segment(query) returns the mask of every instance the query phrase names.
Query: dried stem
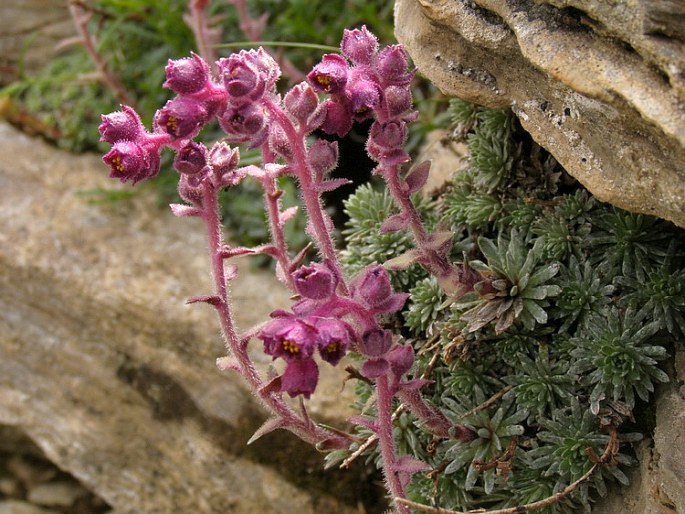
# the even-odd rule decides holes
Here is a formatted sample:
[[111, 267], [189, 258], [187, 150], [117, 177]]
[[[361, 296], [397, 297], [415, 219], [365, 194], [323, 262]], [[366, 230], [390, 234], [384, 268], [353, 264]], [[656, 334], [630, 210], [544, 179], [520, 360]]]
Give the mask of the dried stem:
[[488, 407], [499, 400], [501, 398], [509, 391], [514, 387], [512, 385], [508, 385], [488, 399], [479, 405], [463, 414], [458, 417], [462, 419], [478, 412]]
[[80, 41], [83, 46], [98, 70], [99, 77], [113, 93], [121, 103], [135, 107], [133, 97], [126, 89], [120, 80], [110, 69], [107, 63], [101, 54], [97, 51], [97, 43], [94, 36], [90, 31], [87, 24], [92, 14], [91, 12], [86, 10], [81, 3], [72, 1], [68, 7], [76, 28], [80, 36]]
[[581, 477], [561, 491], [545, 499], [539, 501], [524, 505], [502, 509], [487, 511], [480, 509], [466, 512], [462, 511], [457, 511], [428, 506], [402, 498], [395, 498], [396, 503], [402, 504], [410, 507], [418, 511], [433, 514], [518, 514], [535, 510], [551, 505], [571, 493], [583, 482], [588, 479], [596, 468], [598, 464], [595, 464]]

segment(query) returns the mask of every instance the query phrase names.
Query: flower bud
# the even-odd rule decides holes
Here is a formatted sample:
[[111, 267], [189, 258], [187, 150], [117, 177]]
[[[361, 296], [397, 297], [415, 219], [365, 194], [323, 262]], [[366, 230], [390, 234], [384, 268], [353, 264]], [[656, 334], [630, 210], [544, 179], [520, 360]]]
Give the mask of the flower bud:
[[314, 67], [307, 77], [310, 83], [315, 90], [330, 94], [340, 93], [345, 86], [348, 76], [348, 63], [343, 57], [337, 54], [325, 54], [322, 58], [321, 62]]
[[202, 127], [207, 120], [207, 113], [202, 103], [188, 97], [178, 97], [169, 101], [162, 109], [158, 110], [155, 116], [154, 123], [156, 127], [176, 139], [189, 139], [196, 136], [200, 131]]
[[309, 148], [308, 155], [309, 163], [319, 179], [323, 179], [328, 172], [336, 166], [338, 159], [338, 145], [337, 141], [331, 142], [323, 140], [318, 140]]
[[341, 47], [342, 53], [350, 59], [354, 64], [361, 65], [366, 65], [370, 64], [378, 48], [378, 40], [364, 25], [361, 29], [345, 30], [342, 38]]
[[238, 166], [240, 157], [238, 148], [233, 148], [224, 142], [216, 142], [211, 149], [209, 153], [209, 163], [215, 173], [220, 176], [232, 171]]
[[304, 126], [309, 118], [317, 108], [319, 103], [317, 95], [309, 84], [302, 82], [291, 89], [284, 97], [284, 104], [287, 111], [290, 114], [298, 121], [300, 126]]
[[291, 144], [282, 128], [278, 126], [273, 126], [269, 131], [269, 146], [273, 152], [289, 160], [293, 157], [292, 147]]
[[377, 69], [381, 79], [385, 84], [398, 85], [406, 85], [411, 81], [413, 74], [407, 71], [408, 64], [405, 52], [401, 45], [391, 45], [384, 48], [379, 54], [377, 64]]
[[398, 380], [401, 377], [410, 370], [414, 362], [415, 354], [413, 347], [409, 344], [397, 344], [389, 352], [386, 358], [390, 364], [393, 373]]
[[191, 57], [177, 60], [169, 60], [165, 69], [166, 73], [166, 80], [162, 85], [179, 94], [190, 94], [198, 92], [202, 90], [210, 80], [210, 70], [208, 65], [201, 57], [193, 52]]
[[374, 328], [364, 332], [359, 343], [359, 352], [367, 357], [379, 357], [385, 355], [390, 349], [392, 345], [392, 332], [378, 328]]
[[355, 295], [360, 297], [364, 301], [371, 307], [383, 304], [393, 293], [388, 273], [382, 265], [370, 265], [365, 268], [355, 282]]
[[408, 134], [406, 124], [401, 121], [380, 122], [374, 121], [369, 133], [369, 141], [383, 148], [388, 149], [402, 148], [406, 142]]
[[195, 175], [204, 170], [207, 164], [207, 150], [204, 145], [194, 142], [190, 142], [185, 145], [177, 152], [173, 165], [176, 170], [183, 174], [190, 175]]
[[131, 141], [136, 141], [144, 135], [145, 130], [136, 111], [127, 105], [121, 105], [122, 110], [101, 116], [102, 122], [99, 127], [99, 131], [101, 135], [100, 140], [108, 142], [113, 144], [120, 140]]
[[202, 196], [203, 198], [202, 189], [200, 183], [196, 178], [196, 176], [181, 174], [178, 184], [177, 190], [181, 198], [187, 202], [198, 207], [202, 207]]
[[327, 134], [335, 134], [340, 137], [344, 137], [349, 132], [352, 127], [353, 121], [348, 106], [340, 102], [328, 99], [324, 104], [326, 108], [326, 117], [321, 127]]
[[303, 297], [316, 300], [323, 300], [331, 297], [337, 284], [337, 279], [327, 266], [319, 263], [314, 263], [310, 265], [300, 267], [293, 275], [295, 287], [298, 293]]
[[384, 91], [384, 96], [388, 112], [391, 117], [399, 116], [409, 110], [412, 105], [412, 95], [408, 87], [392, 85], [394, 86], [388, 86]]

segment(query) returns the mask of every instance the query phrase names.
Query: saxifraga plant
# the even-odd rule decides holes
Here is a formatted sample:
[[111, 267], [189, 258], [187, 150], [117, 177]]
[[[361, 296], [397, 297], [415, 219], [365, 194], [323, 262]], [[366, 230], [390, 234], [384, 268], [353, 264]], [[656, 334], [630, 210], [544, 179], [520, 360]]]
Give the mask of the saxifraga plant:
[[[407, 498], [425, 491], [425, 478], [412, 479], [421, 474], [442, 488], [440, 498], [454, 503], [440, 508], [501, 507], [540, 492], [512, 496], [513, 476], [545, 468], [544, 477], [555, 483], [552, 496], [532, 504], [570, 514], [568, 505], [590, 505], [594, 493], [603, 494], [605, 478], [625, 480], [619, 466], [628, 463], [620, 452], [621, 417], [596, 416], [615, 405], [628, 415], [636, 406], [634, 391], [643, 400], [656, 382], [667, 378], [657, 365], [666, 356], [665, 347], [650, 342], [668, 335], [667, 327], [649, 318], [654, 309], [643, 312], [643, 328], [637, 329], [620, 303], [621, 286], [665, 264], [667, 225], [657, 237], [649, 229], [658, 222], [593, 205], [575, 191], [559, 192], [561, 172], [551, 158], [536, 151], [527, 155], [512, 113], [476, 108], [468, 138], [471, 155], [468, 185], [471, 194], [496, 196], [497, 203], [520, 227], [513, 230], [497, 222], [489, 208], [452, 220], [460, 196], [447, 194], [424, 221], [415, 196], [427, 181], [430, 163], [408, 164], [408, 124], [415, 120], [407, 58], [399, 44], [380, 49], [376, 37], [365, 28], [344, 32], [340, 54], [327, 54], [307, 75], [307, 80], [278, 95], [279, 66], [264, 49], [244, 51], [216, 61], [217, 75], [199, 55], [168, 62], [165, 85], [176, 95], [155, 113], [150, 133], [131, 106], [103, 117], [100, 134], [113, 147], [103, 158], [113, 178], [136, 183], [159, 173], [161, 148], [172, 149], [182, 203], [171, 205], [175, 215], [201, 218], [206, 226], [215, 292], [190, 299], [216, 309], [229, 355], [218, 360], [219, 369], [238, 373], [273, 416], [250, 440], [283, 428], [347, 464], [365, 452], [381, 467], [393, 512], [401, 514], [430, 509], [428, 497], [417, 505]], [[387, 191], [387, 197], [362, 189], [350, 203], [348, 267], [355, 267], [357, 258], [369, 264], [349, 274], [343, 267], [320, 196], [348, 182], [329, 177], [340, 156], [336, 143], [311, 136], [316, 129], [343, 138], [357, 121], [371, 122], [366, 148]], [[238, 271], [225, 262], [242, 255], [268, 255], [274, 259], [279, 278], [295, 297], [291, 309], [273, 311], [271, 321], [241, 332], [234, 326], [229, 286]], [[336, 366], [349, 351], [358, 356], [350, 374], [361, 381], [364, 411], [350, 420], [359, 429], [354, 433], [316, 423], [307, 415], [305, 400], [316, 392], [322, 362]], [[255, 247], [233, 246], [224, 242], [219, 224], [218, 194], [249, 178], [261, 186], [270, 228], [271, 242]], [[319, 257], [303, 266], [304, 252], [292, 253], [283, 228], [296, 211], [282, 208], [279, 178], [291, 177], [297, 184], [308, 221], [306, 230]], [[576, 272], [559, 274], [561, 268], [585, 270], [587, 261], [607, 267], [606, 279], [616, 288], [608, 303], [601, 287], [590, 299], [559, 309], [556, 301]], [[261, 154], [261, 164], [240, 165], [239, 151], [221, 140], [210, 148], [195, 140], [203, 127], [216, 119], [228, 142], [245, 144]], [[283, 372], [267, 379], [257, 372], [247, 347], [258, 338], [266, 354], [283, 362]], [[555, 215], [557, 243], [550, 246], [541, 227]], [[574, 230], [581, 228], [596, 255], [590, 257], [583, 238], [566, 237], [564, 221]], [[453, 226], [464, 225], [466, 239], [453, 245]], [[284, 401], [284, 394], [302, 399], [298, 411]], [[499, 346], [508, 350], [499, 355], [491, 349]], [[380, 218], [373, 201], [383, 206]], [[678, 302], [667, 305], [680, 313]], [[608, 312], [610, 321], [596, 321]]]

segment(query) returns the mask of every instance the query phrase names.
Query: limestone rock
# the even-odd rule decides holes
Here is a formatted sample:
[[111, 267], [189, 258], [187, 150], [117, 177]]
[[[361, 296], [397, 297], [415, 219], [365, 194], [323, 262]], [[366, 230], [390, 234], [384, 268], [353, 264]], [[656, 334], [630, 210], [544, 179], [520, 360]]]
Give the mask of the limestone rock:
[[7, 84], [17, 78], [21, 67], [24, 71], [36, 69], [47, 63], [54, 54], [56, 45], [65, 39], [76, 34], [65, 0], [4, 0], [0, 5], [0, 85]]
[[[365, 482], [353, 474], [322, 473], [322, 456], [284, 431], [274, 432], [246, 448], [250, 435], [265, 420], [265, 414], [234, 375], [219, 373], [214, 360], [224, 354], [213, 309], [204, 305], [185, 306], [187, 297], [210, 292], [204, 231], [197, 219], [177, 218], [155, 207], [151, 196], [116, 204], [90, 205], [82, 192], [113, 185], [97, 156], [74, 157], [18, 133], [5, 124], [0, 124], [0, 187], [3, 193], [0, 229], [0, 424], [15, 425], [35, 442], [52, 462], [71, 474], [120, 513], [277, 513], [354, 512]], [[265, 320], [271, 310], [288, 306], [288, 294], [270, 273], [249, 273], [246, 262], [232, 286], [240, 330]], [[340, 394], [338, 368], [322, 369], [322, 380], [332, 380], [329, 410], [312, 414], [339, 425], [349, 399]], [[270, 363], [255, 343], [255, 354], [264, 367]]]
[[657, 215], [685, 227], [685, 42], [685, 6], [674, 0], [630, 0], [612, 3], [600, 0], [400, 0], [396, 1], [396, 36], [406, 47], [420, 71], [446, 94], [491, 107], [510, 106], [533, 138], [600, 199], [629, 210]]

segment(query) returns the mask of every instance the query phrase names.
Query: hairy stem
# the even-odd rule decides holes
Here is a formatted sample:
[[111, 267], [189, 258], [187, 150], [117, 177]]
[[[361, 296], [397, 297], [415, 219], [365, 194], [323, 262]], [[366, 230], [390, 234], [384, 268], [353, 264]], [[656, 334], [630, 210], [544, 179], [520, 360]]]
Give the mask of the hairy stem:
[[[292, 146], [293, 157], [292, 162], [293, 170], [300, 184], [300, 188], [312, 229], [315, 241], [324, 258], [335, 268], [340, 278], [344, 276], [337, 254], [334, 242], [329, 231], [330, 221], [323, 208], [319, 193], [314, 188], [313, 174], [307, 160], [307, 152], [304, 139], [304, 134], [298, 132], [289, 118], [271, 99], [265, 98], [264, 105], [284, 131], [288, 140]], [[340, 284], [342, 294], [347, 294], [347, 286], [342, 280]]]
[[314, 445], [325, 442], [334, 447], [346, 447], [347, 441], [340, 435], [324, 429], [308, 420], [303, 419], [290, 408], [281, 397], [267, 390], [247, 352], [247, 345], [241, 344], [241, 339], [237, 333], [229, 302], [229, 294], [222, 252], [223, 245], [219, 215], [217, 192], [215, 187], [206, 180], [203, 184], [203, 209], [202, 216], [207, 227], [212, 274], [218, 299], [215, 306], [217, 310], [224, 339], [229, 352], [235, 360], [237, 371], [245, 378], [253, 392], [271, 412], [283, 421], [283, 427], [289, 430], [305, 441]]
[[[295, 290], [293, 278], [290, 272], [291, 263], [285, 238], [283, 228], [283, 223], [281, 218], [280, 199], [280, 193], [277, 189], [276, 184], [276, 179], [272, 177], [264, 177], [260, 182], [264, 191], [264, 201], [267, 208], [267, 214], [273, 243], [276, 250], [276, 259], [282, 271], [282, 279], [290, 290], [294, 292]], [[274, 157], [267, 143], [262, 145], [263, 164], [274, 162]]]
[[[376, 379], [378, 422], [378, 432], [379, 447], [382, 459], [383, 472], [388, 490], [394, 499], [401, 498], [405, 498], [405, 492], [398, 473], [395, 469], [396, 459], [394, 440], [393, 436], [392, 413], [392, 396], [387, 375], [382, 375]], [[395, 502], [396, 510], [398, 514], [410, 514], [409, 508], [405, 505]]]

